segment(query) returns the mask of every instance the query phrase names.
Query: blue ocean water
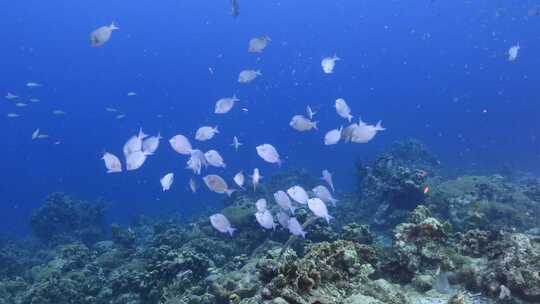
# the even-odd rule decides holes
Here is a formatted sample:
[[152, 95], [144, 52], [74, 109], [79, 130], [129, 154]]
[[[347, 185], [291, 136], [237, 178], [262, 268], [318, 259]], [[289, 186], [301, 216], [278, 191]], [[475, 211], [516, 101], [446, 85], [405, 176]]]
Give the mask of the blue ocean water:
[[[146, 133], [163, 135], [165, 140], [179, 133], [193, 137], [196, 129], [203, 125], [219, 125], [220, 135], [208, 142], [195, 144], [200, 150], [219, 149], [228, 165], [225, 170], [210, 170], [230, 179], [238, 171], [259, 168], [265, 177], [290, 168], [305, 168], [318, 177], [322, 169], [333, 171], [339, 192], [355, 189], [355, 159], [369, 160], [398, 140], [414, 137], [425, 142], [440, 158], [444, 166], [465, 170], [495, 172], [506, 166], [532, 172], [540, 171], [539, 119], [540, 47], [540, 18], [527, 12], [538, 4], [532, 1], [239, 1], [240, 15], [231, 17], [229, 0], [211, 1], [52, 1], [22, 0], [3, 4], [0, 56], [2, 70], [0, 94], [14, 93], [30, 105], [17, 109], [12, 101], [0, 100], [0, 133], [2, 138], [0, 232], [26, 233], [29, 213], [40, 205], [49, 192], [60, 191], [91, 200], [102, 198], [107, 202], [110, 221], [127, 222], [136, 214], [180, 214], [185, 216], [220, 207], [223, 197], [208, 193], [199, 178], [200, 193], [193, 195], [186, 185], [192, 173], [184, 169], [187, 158], [175, 153], [164, 139], [160, 148], [139, 170], [108, 175], [100, 159], [104, 150], [121, 156], [123, 143], [142, 127]], [[363, 145], [343, 144], [327, 147], [321, 142], [326, 131], [347, 123], [336, 114], [332, 104], [338, 97], [346, 98], [355, 116], [373, 124], [381, 119], [386, 129], [371, 142]], [[318, 112], [319, 131], [299, 134], [288, 126], [293, 114], [304, 114], [307, 104]], [[90, 48], [89, 32], [114, 20], [119, 28], [104, 47]], [[255, 152], [255, 145], [272, 142], [285, 160], [281, 168], [263, 162]], [[241, 100], [235, 109], [224, 117], [213, 114], [215, 100], [235, 94]], [[266, 34], [273, 40], [261, 55], [247, 53], [248, 39]], [[261, 69], [263, 76], [248, 85], [237, 84], [238, 73], [245, 68]], [[323, 74], [320, 65], [321, 58], [335, 54], [341, 58], [333, 74]], [[177, 175], [172, 190], [162, 193], [158, 178], [171, 171]], [[508, 62], [508, 49], [517, 43], [521, 47], [517, 61]], [[38, 127], [52, 138], [32, 142], [31, 133]], [[237, 153], [229, 145], [236, 134], [245, 145]], [[120, 121], [104, 109], [115, 108], [127, 116]], [[30, 89], [25, 84], [32, 81], [44, 86]], [[58, 117], [51, 113], [58, 108], [67, 114]], [[6, 118], [11, 111], [21, 115], [17, 119]], [[27, 102], [31, 98], [40, 98], [40, 103]], [[137, 96], [126, 96], [132, 90]]]

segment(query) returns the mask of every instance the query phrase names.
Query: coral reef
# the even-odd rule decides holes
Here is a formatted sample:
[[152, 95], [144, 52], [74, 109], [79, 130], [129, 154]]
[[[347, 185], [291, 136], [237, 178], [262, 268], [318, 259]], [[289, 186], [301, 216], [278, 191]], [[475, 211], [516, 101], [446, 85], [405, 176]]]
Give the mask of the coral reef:
[[[369, 166], [357, 165], [361, 189], [350, 193], [338, 193], [340, 202], [329, 209], [334, 219], [330, 223], [315, 217], [304, 205], [294, 212], [307, 234], [305, 238], [293, 236], [280, 226], [273, 230], [262, 229], [255, 220], [255, 201], [263, 197], [273, 203], [272, 193], [299, 183], [309, 189], [321, 182], [303, 169], [283, 172], [253, 190], [241, 191], [226, 199], [223, 212], [237, 230], [233, 237], [217, 232], [204, 215], [184, 224], [176, 218], [160, 219], [141, 216], [128, 227], [112, 224], [108, 232], [104, 225], [102, 204], [80, 201], [58, 193], [51, 194], [43, 205], [31, 217], [32, 236], [26, 240], [0, 239], [0, 304], [310, 304], [465, 304], [509, 303], [520, 304], [540, 303], [540, 183], [534, 178], [462, 175], [449, 179], [441, 176], [438, 160], [418, 141], [409, 140], [394, 145], [391, 150], [375, 159]], [[267, 207], [275, 214], [278, 208], [274, 203]]]

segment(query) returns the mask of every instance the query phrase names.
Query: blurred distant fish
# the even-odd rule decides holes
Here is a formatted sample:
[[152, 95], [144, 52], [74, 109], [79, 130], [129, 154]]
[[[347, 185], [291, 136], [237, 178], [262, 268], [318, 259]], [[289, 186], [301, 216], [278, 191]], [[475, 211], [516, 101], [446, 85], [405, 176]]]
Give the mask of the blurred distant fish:
[[248, 52], [253, 53], [260, 53], [266, 48], [268, 44], [271, 40], [270, 37], [266, 36], [260, 36], [262, 37], [257, 37], [250, 39], [248, 48]]
[[238, 186], [243, 189], [243, 186], [245, 182], [245, 177], [242, 170], [235, 175], [233, 179], [234, 181], [237, 185]]
[[111, 108], [107, 107], [106, 109], [105, 107], [105, 111], [110, 112], [117, 112], [117, 109], [113, 108]]
[[132, 97], [130, 96], [136, 96], [137, 95], [136, 92], [128, 92], [127, 95], [128, 96]]
[[36, 98], [30, 98], [30, 100], [32, 103], [36, 103], [40, 102], [40, 99]]
[[322, 59], [321, 64], [322, 69], [325, 74], [329, 74], [333, 73], [335, 67], [336, 61], [339, 61], [340, 59], [340, 58], [334, 55], [333, 57], [326, 57]]
[[192, 146], [189, 140], [186, 136], [179, 134], [172, 137], [169, 141], [169, 142], [171, 146], [177, 153], [185, 155], [190, 155], [190, 154], [192, 150]]
[[312, 111], [311, 107], [309, 106], [310, 105], [306, 106], [306, 111], [307, 115], [310, 120], [313, 120], [313, 118], [317, 112]]
[[293, 215], [295, 210], [296, 209], [292, 206], [292, 202], [290, 199], [288, 195], [285, 191], [279, 190], [273, 194], [274, 198], [274, 199], [280, 208], [284, 210], [289, 210]]
[[195, 139], [199, 141], [206, 141], [211, 139], [215, 136], [214, 135], [219, 133], [218, 127], [202, 126], [204, 127], [200, 127], [196, 132]]
[[340, 129], [334, 129], [326, 133], [324, 139], [324, 144], [327, 145], [334, 145], [338, 143], [340, 141], [341, 137], [342, 127], [338, 128]]
[[290, 218], [285, 212], [281, 211], [277, 214], [277, 217], [278, 221], [283, 228], [288, 229], [289, 222]]
[[316, 197], [320, 199], [325, 203], [330, 203], [335, 207], [338, 200], [334, 198], [330, 192], [325, 186], [321, 185], [319, 185], [312, 189], [312, 190]]
[[308, 200], [308, 207], [313, 213], [316, 217], [323, 218], [329, 223], [330, 221], [333, 217], [329, 215], [327, 208], [325, 204], [321, 199], [317, 198], [312, 198]]
[[214, 113], [217, 114], [225, 114], [229, 112], [233, 107], [235, 103], [236, 102], [240, 100], [237, 97], [233, 95], [232, 97], [227, 97], [219, 99], [216, 103]]
[[517, 59], [520, 48], [520, 46], [518, 43], [517, 45], [510, 47], [510, 49], [508, 51], [508, 60], [511, 61], [515, 61]]
[[8, 113], [7, 116], [9, 118], [16, 118], [20, 117], [20, 115], [16, 113]]
[[[122, 168], [121, 163], [118, 157], [110, 153], [106, 152], [105, 152], [102, 158], [104, 161], [107, 171], [107, 173], [115, 173], [122, 172]], [[39, 129], [35, 131], [39, 132]]]
[[211, 224], [214, 228], [220, 232], [224, 233], [228, 233], [232, 238], [234, 232], [236, 229], [232, 227], [229, 221], [225, 215], [221, 214], [215, 214], [210, 216], [210, 220]]
[[293, 129], [303, 132], [304, 131], [308, 131], [312, 129], [317, 129], [317, 122], [312, 121], [302, 115], [294, 115], [291, 120], [289, 124]]
[[354, 129], [352, 134], [351, 141], [355, 143], [366, 143], [372, 140], [379, 131], [382, 131], [387, 130], [382, 126], [382, 122], [380, 120], [374, 127], [373, 125], [369, 125], [364, 122], [360, 119], [359, 120], [358, 126]]
[[62, 110], [60, 110], [56, 109], [58, 110], [53, 110], [52, 112], [54, 115], [61, 116], [66, 114], [66, 112]]
[[208, 166], [208, 163], [205, 156], [203, 152], [197, 149], [194, 149], [190, 150], [190, 157], [188, 161], [187, 162], [187, 169], [191, 169], [194, 173], [198, 175], [201, 174], [202, 167], [204, 166], [204, 167]]
[[197, 184], [193, 178], [190, 178], [189, 183], [189, 187], [192, 192], [192, 193], [196, 193], [197, 191]]
[[240, 146], [244, 144], [240, 142], [239, 142], [238, 138], [235, 136], [233, 137], [233, 141], [231, 145], [232, 146], [235, 148], [236, 152]]
[[244, 70], [239, 73], [238, 80], [239, 83], [246, 84], [251, 82], [257, 78], [257, 77], [262, 75], [263, 74], [259, 71], [261, 70]]
[[161, 137], [159, 132], [157, 136], [150, 136], [143, 140], [142, 145], [142, 150], [146, 155], [150, 155], [154, 154], [157, 149], [158, 149]]
[[267, 203], [266, 199], [262, 198], [258, 200], [257, 199], [255, 206], [256, 204], [256, 209], [260, 212], [265, 212], [263, 211], [267, 210]]
[[144, 163], [147, 157], [148, 156], [141, 151], [137, 151], [130, 153], [126, 158], [126, 170], [129, 171], [135, 170], [141, 167]]
[[280, 166], [282, 162], [280, 158], [279, 154], [274, 146], [270, 144], [263, 144], [256, 147], [257, 154], [265, 161], [271, 163], [277, 164]]
[[203, 176], [203, 180], [208, 188], [209, 189], [214, 192], [220, 194], [227, 194], [229, 197], [236, 190], [230, 189], [229, 189], [227, 184], [225, 180], [218, 175], [211, 174], [204, 177]]
[[108, 42], [111, 37], [113, 29], [114, 30], [118, 30], [119, 28], [112, 21], [111, 25], [107, 26], [102, 26], [95, 30], [90, 34], [91, 46], [94, 47], [99, 47]]
[[260, 181], [263, 177], [260, 173], [259, 169], [257, 168], [255, 168], [251, 177], [254, 190], [256, 190], [256, 188], [260, 182]]
[[39, 128], [37, 129], [33, 132], [31, 138], [33, 139], [31, 140], [37, 139], [37, 138], [39, 134], [40, 130]]
[[172, 173], [168, 173], [160, 179], [160, 183], [163, 191], [168, 191], [172, 185], [172, 184], [174, 180], [174, 174]]
[[275, 224], [274, 219], [272, 213], [268, 210], [263, 210], [265, 211], [260, 211], [255, 213], [255, 216], [257, 221], [260, 225], [262, 227], [266, 229], [275, 229]]
[[17, 107], [24, 107], [28, 106], [28, 104], [20, 102], [19, 102], [14, 105]]
[[238, 1], [236, 0], [231, 0], [231, 15], [236, 18], [239, 14], [239, 8]]
[[226, 168], [226, 165], [222, 157], [217, 150], [210, 150], [206, 152], [205, 151], [204, 155], [208, 163], [209, 164], [214, 167]]
[[124, 118], [127, 116], [124, 114], [119, 114], [114, 117], [119, 120]]
[[306, 205], [308, 202], [309, 197], [307, 193], [301, 186], [296, 185], [291, 187], [287, 190], [287, 194], [295, 201], [300, 204]]
[[287, 226], [289, 230], [290, 233], [296, 236], [302, 236], [304, 239], [306, 234], [304, 231], [302, 226], [295, 217], [291, 217], [293, 218], [290, 218]]
[[336, 192], [335, 191], [333, 183], [333, 177], [331, 173], [326, 169], [325, 168], [322, 172], [322, 176], [321, 179], [323, 180], [329, 185], [332, 190], [332, 192]]
[[351, 113], [351, 109], [343, 98], [337, 98], [335, 102], [335, 107], [337, 114], [343, 118], [347, 119], [350, 122], [353, 117], [350, 113]]
[[20, 97], [16, 95], [9, 92], [8, 92], [5, 97], [6, 99], [11, 100], [19, 98]]
[[32, 140], [39, 139], [44, 139], [49, 138], [49, 135], [41, 133], [39, 128], [35, 130], [32, 134]]
[[40, 87], [43, 85], [35, 82], [28, 82], [26, 85], [27, 87], [32, 88]]

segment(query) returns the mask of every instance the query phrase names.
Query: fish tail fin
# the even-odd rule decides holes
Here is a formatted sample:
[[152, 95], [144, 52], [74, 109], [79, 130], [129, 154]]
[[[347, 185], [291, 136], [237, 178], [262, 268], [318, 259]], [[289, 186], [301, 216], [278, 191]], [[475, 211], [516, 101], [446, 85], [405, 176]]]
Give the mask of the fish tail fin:
[[219, 130], [217, 125], [216, 125], [213, 130], [214, 130], [215, 133], [219, 133]]
[[332, 198], [331, 201], [331, 202], [334, 208], [335, 206], [336, 208], [336, 203], [340, 201], [337, 199]]
[[314, 121], [313, 123], [312, 121], [313, 128], [316, 130], [318, 130], [318, 126], [316, 125], [318, 125], [318, 121]]
[[237, 190], [234, 189], [229, 189], [225, 190], [226, 194], [230, 197], [232, 194], [233, 193]]
[[279, 159], [277, 163], [279, 168], [281, 168], [281, 167], [284, 162], [282, 159]]
[[349, 123], [352, 121], [353, 115], [349, 114], [348, 114], [347, 118]]
[[233, 236], [233, 235], [236, 230], [236, 228], [229, 227], [228, 229], [227, 227], [227, 231], [232, 238]]
[[358, 125], [359, 126], [364, 126], [367, 124], [363, 121], [362, 120], [360, 116], [358, 119], [359, 120]]
[[330, 223], [330, 220], [334, 219], [331, 215], [327, 214], [325, 218], [328, 224]]
[[112, 30], [117, 30], [120, 28], [118, 27], [117, 27], [114, 21], [110, 24], [109, 29]]
[[379, 131], [383, 131], [386, 130], [382, 125], [382, 121], [378, 121], [375, 127], [375, 130]]

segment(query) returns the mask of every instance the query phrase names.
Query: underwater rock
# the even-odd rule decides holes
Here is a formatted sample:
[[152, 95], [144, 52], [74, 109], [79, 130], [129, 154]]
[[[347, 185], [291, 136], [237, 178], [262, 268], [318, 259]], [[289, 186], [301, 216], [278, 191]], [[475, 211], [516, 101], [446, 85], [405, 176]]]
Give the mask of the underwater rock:
[[120, 227], [120, 226], [116, 224], [112, 224], [111, 227], [111, 233], [113, 242], [126, 248], [133, 248], [135, 244], [136, 238], [134, 231], [130, 229], [124, 229]]
[[62, 193], [52, 193], [47, 197], [44, 205], [32, 213], [30, 225], [33, 233], [40, 239], [45, 242], [55, 244], [66, 243], [74, 241], [81, 241], [86, 244], [90, 245], [105, 238], [104, 230], [104, 205], [101, 203], [92, 203], [74, 199]]
[[371, 233], [368, 225], [364, 225], [355, 223], [351, 223], [343, 226], [341, 235], [342, 239], [364, 244], [371, 244], [373, 241], [373, 237]]

